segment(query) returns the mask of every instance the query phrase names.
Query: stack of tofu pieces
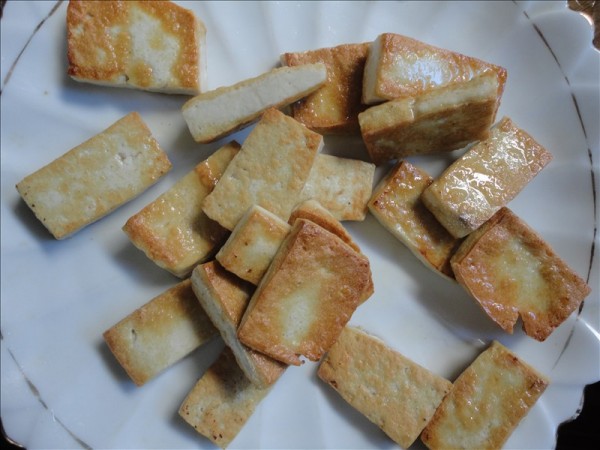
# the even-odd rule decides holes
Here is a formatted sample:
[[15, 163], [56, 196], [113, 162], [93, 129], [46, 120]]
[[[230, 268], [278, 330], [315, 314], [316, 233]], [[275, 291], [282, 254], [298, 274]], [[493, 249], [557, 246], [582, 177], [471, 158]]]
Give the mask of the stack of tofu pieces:
[[[283, 66], [231, 86], [205, 91], [205, 27], [191, 12], [169, 2], [113, 2], [112, 26], [139, 25], [130, 37], [105, 33], [103, 3], [71, 2], [67, 14], [69, 73], [76, 81], [164, 92], [196, 95], [183, 105], [182, 114], [194, 139], [201, 144], [229, 137], [230, 133], [255, 124], [242, 144], [229, 140], [170, 188], [128, 220], [122, 230], [155, 263], [183, 280], [118, 322], [103, 334], [108, 346], [135, 383], [141, 386], [219, 334], [227, 348], [192, 389], [178, 411], [185, 421], [217, 445], [227, 447], [288, 366], [320, 361], [318, 376], [402, 447], [409, 447], [419, 436], [429, 448], [497, 448], [502, 444], [546, 388], [548, 380], [497, 341], [492, 343], [453, 383], [416, 364], [367, 331], [347, 325], [356, 309], [374, 293], [370, 263], [340, 221], [363, 221], [368, 211], [437, 274], [459, 282], [502, 329], [510, 333], [521, 315], [525, 333], [542, 342], [579, 306], [591, 289], [531, 228], [505, 206], [551, 161], [551, 154], [507, 117], [495, 123], [507, 75], [504, 68], [393, 33], [384, 33], [372, 42], [283, 54]], [[170, 163], [138, 113], [132, 113], [16, 185], [21, 196], [56, 238], [63, 239], [133, 198], [171, 169]], [[180, 55], [171, 62], [155, 53], [113, 52], [118, 61], [99, 60], [93, 51], [107, 45], [120, 49], [119, 39], [142, 48], [149, 18], [163, 22], [167, 31], [173, 19], [187, 35], [179, 41], [162, 36], [164, 55]], [[322, 153], [323, 134], [360, 134], [372, 163]], [[467, 147], [437, 180], [404, 159], [414, 155], [446, 153]], [[375, 165], [394, 164], [373, 190]], [[93, 186], [84, 186], [95, 175]]]

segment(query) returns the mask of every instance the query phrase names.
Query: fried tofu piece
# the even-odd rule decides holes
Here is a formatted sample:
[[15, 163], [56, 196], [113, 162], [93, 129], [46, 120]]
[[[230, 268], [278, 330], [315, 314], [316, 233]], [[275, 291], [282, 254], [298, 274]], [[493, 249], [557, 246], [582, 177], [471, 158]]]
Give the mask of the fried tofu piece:
[[237, 335], [237, 329], [255, 288], [226, 270], [217, 261], [211, 261], [197, 266], [192, 273], [191, 279], [193, 290], [203, 308], [219, 331], [226, 344], [232, 351], [238, 364], [251, 382], [260, 386], [267, 386], [273, 384], [285, 370], [287, 366], [247, 347], [239, 342]]
[[56, 239], [63, 239], [105, 216], [118, 207], [139, 195], [171, 170], [171, 164], [166, 154], [161, 148], [137, 112], [133, 112], [122, 118], [100, 133], [72, 149], [42, 168], [24, 178], [16, 185], [16, 189], [32, 211]]
[[258, 405], [269, 393], [271, 386], [261, 387], [251, 382], [245, 375], [238, 365], [230, 349], [226, 348], [216, 361], [200, 379], [186, 397], [179, 410], [179, 415], [200, 434], [211, 440], [214, 444], [224, 449], [228, 447], [242, 429], [255, 410]]
[[375, 189], [368, 205], [370, 211], [380, 224], [405, 245], [428, 267], [435, 271], [450, 278], [454, 278], [450, 263], [450, 259], [460, 243], [460, 239], [455, 239], [437, 220], [421, 201], [421, 194], [434, 180], [427, 173], [406, 161], [399, 161], [380, 182]]
[[238, 337], [244, 344], [287, 364], [300, 365], [302, 355], [313, 361], [319, 360], [335, 341], [363, 299], [363, 294], [372, 281], [368, 257], [357, 252], [335, 235], [310, 221], [298, 219], [279, 250], [252, 298], [238, 330]]
[[189, 279], [181, 282], [157, 296], [104, 332], [103, 337], [109, 348], [124, 369], [137, 386], [141, 386], [189, 354], [194, 350], [217, 336], [218, 332], [198, 302]]
[[472, 142], [485, 139], [489, 136], [489, 128], [493, 125], [500, 100], [497, 95], [499, 80], [495, 72], [490, 71], [464, 82], [456, 82], [442, 88], [411, 97], [405, 97], [374, 106], [359, 114], [359, 120], [362, 137], [372, 161], [378, 165], [388, 161], [413, 155], [449, 152], [463, 147]]
[[393, 440], [403, 448], [408, 448], [418, 437], [431, 418], [444, 397], [451, 389], [452, 383], [422, 367], [388, 346], [381, 340], [355, 327], [346, 326], [319, 366], [318, 373], [319, 378], [334, 388], [342, 398], [380, 428]]
[[223, 246], [216, 255], [216, 259], [228, 270], [243, 279], [255, 285], [259, 283], [268, 268], [280, 245], [290, 230], [290, 225], [272, 213], [257, 205], [252, 205], [240, 220]]
[[292, 226], [297, 219], [306, 219], [322, 227], [341, 238], [346, 243], [352, 247], [355, 251], [359, 252], [361, 251], [359, 247], [354, 241], [352, 237], [340, 222], [332, 215], [330, 211], [323, 207], [317, 200], [309, 199], [301, 203], [294, 208], [288, 222]]
[[507, 205], [552, 159], [552, 155], [541, 145], [523, 130], [517, 127], [508, 117], [504, 117], [500, 122], [493, 127], [489, 138], [474, 145], [468, 151], [445, 170], [441, 176], [425, 189], [422, 195], [422, 199], [425, 205], [454, 237], [463, 237], [475, 230], [494, 215], [500, 208]]
[[304, 97], [317, 89], [324, 84], [327, 78], [327, 70], [324, 64], [318, 63], [291, 67], [284, 67], [276, 68], [255, 78], [248, 79], [231, 86], [223, 87], [203, 93], [191, 99], [183, 105], [182, 110], [183, 116], [193, 137], [196, 142], [207, 143], [243, 128], [258, 119], [267, 109], [274, 108], [280, 109]]
[[205, 85], [206, 73], [206, 30], [203, 23], [192, 11], [185, 9], [170, 1], [77, 1], [71, 0], [67, 10], [67, 20], [68, 74], [77, 81], [116, 87], [125, 87], [167, 93], [195, 95], [201, 92]]
[[225, 228], [232, 230], [243, 215], [252, 205], [256, 204], [270, 211], [286, 222], [292, 209], [301, 199], [301, 194], [316, 157], [323, 144], [323, 137], [309, 130], [298, 122], [275, 109], [269, 109], [264, 115], [247, 137], [239, 153], [231, 162], [212, 192], [204, 200], [203, 209], [207, 216], [218, 222]]
[[219, 149], [182, 178], [169, 189], [129, 219], [122, 228], [134, 245], [141, 250], [156, 264], [181, 278], [187, 277], [195, 266], [213, 256], [216, 250], [228, 236], [230, 232], [206, 216], [202, 210], [202, 201], [211, 192], [227, 166], [239, 151], [240, 145], [234, 140]]
[[312, 130], [324, 134], [359, 133], [358, 115], [365, 107], [361, 101], [364, 69], [370, 43], [346, 44], [333, 47], [301, 52], [293, 52], [282, 54], [282, 63], [288, 66], [294, 66], [311, 63], [322, 62], [327, 66], [327, 82], [317, 90], [292, 105], [292, 116]]
[[431, 450], [452, 448], [473, 449], [500, 449], [524, 416], [525, 417], [549, 384], [549, 380], [497, 341], [494, 341], [458, 378], [454, 383], [450, 393], [446, 396], [421, 435], [422, 440]]
[[365, 219], [367, 211], [367, 203], [371, 195], [372, 191], [375, 168], [374, 164], [354, 159], [344, 158], [326, 154], [319, 154], [315, 160], [301, 195], [302, 200], [315, 199], [333, 215], [339, 221], [349, 220], [356, 221], [361, 221]]
[[430, 45], [408, 37], [392, 33], [380, 34], [371, 45], [366, 63], [363, 81], [362, 100], [364, 104], [372, 104], [392, 99], [416, 96], [432, 90], [456, 82], [463, 82], [487, 72], [495, 72], [498, 76], [499, 83], [498, 90], [498, 99], [502, 96], [507, 75], [506, 70], [499, 66], [455, 52]]
[[572, 270], [535, 231], [506, 207], [499, 210], [492, 218], [476, 231], [467, 237], [450, 261], [457, 280], [473, 297], [494, 322], [510, 334], [520, 315], [525, 333], [537, 340], [543, 341], [576, 310], [591, 290], [587, 283]]

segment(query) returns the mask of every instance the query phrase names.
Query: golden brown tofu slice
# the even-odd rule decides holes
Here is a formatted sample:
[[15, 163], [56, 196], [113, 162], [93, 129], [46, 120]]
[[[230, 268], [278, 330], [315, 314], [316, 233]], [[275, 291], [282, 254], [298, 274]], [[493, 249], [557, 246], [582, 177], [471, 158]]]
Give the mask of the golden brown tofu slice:
[[413, 155], [449, 152], [463, 147], [472, 142], [488, 138], [489, 129], [494, 123], [499, 103], [497, 93], [499, 80], [496, 72], [490, 71], [465, 82], [455, 82], [442, 88], [414, 96], [393, 100], [370, 108], [360, 114], [359, 119], [362, 137], [373, 162], [378, 165], [388, 161]]
[[447, 85], [456, 82], [467, 81], [486, 72], [496, 72], [499, 78], [498, 99], [502, 96], [507, 74], [504, 68], [484, 61], [455, 52], [430, 45], [420, 41], [402, 35], [391, 33], [385, 33], [378, 36], [371, 45], [365, 67], [363, 82], [362, 102], [366, 104], [371, 104], [399, 98], [415, 96]]
[[223, 246], [216, 255], [216, 259], [228, 270], [243, 279], [255, 285], [259, 283], [268, 268], [280, 245], [290, 230], [290, 226], [278, 217], [258, 205], [252, 205], [240, 220]]
[[252, 383], [245, 375], [238, 365], [230, 349], [226, 348], [216, 361], [200, 379], [186, 397], [179, 410], [179, 415], [200, 434], [204, 436], [221, 448], [227, 448], [239, 433], [253, 413], [258, 405], [270, 391], [271, 387], [261, 387]]
[[67, 39], [69, 64], [68, 74], [77, 81], [110, 86], [135, 88], [159, 92], [194, 95], [199, 93], [204, 87], [206, 75], [205, 37], [206, 31], [204, 24], [193, 12], [169, 1], [70, 1], [67, 11]]
[[171, 164], [166, 154], [161, 148], [138, 113], [134, 112], [122, 118], [100, 133], [72, 149], [45, 166], [21, 180], [16, 186], [18, 192], [36, 216], [52, 234], [57, 239], [63, 239], [105, 216], [118, 207], [139, 195], [171, 170]]
[[450, 392], [444, 399], [431, 420], [422, 433], [421, 439], [431, 450], [455, 448], [468, 449], [500, 449], [521, 420], [525, 417], [549, 384], [549, 380], [501, 344], [495, 341], [455, 380]]
[[301, 365], [300, 354], [313, 361], [319, 360], [335, 341], [363, 299], [364, 292], [372, 281], [369, 262], [366, 256], [357, 252], [335, 235], [310, 221], [298, 219], [295, 223], [253, 296], [238, 330], [238, 336], [243, 343], [259, 351], [288, 364]]
[[312, 130], [322, 134], [355, 133], [359, 132], [358, 121], [358, 115], [365, 107], [361, 101], [364, 68], [370, 43], [361, 43], [357, 44], [345, 44], [328, 48], [323, 48], [302, 52], [286, 53], [282, 55], [282, 63], [288, 66], [294, 66], [319, 62], [324, 63], [327, 68], [327, 82], [317, 90], [292, 105], [292, 116]]
[[388, 346], [381, 340], [357, 328], [346, 326], [323, 360], [318, 371], [318, 376], [332, 387], [351, 405], [384, 431], [393, 440], [403, 448], [408, 448], [417, 438], [434, 413], [444, 397], [451, 389], [452, 383], [422, 367]]
[[226, 270], [217, 261], [211, 261], [197, 266], [192, 273], [191, 279], [193, 290], [203, 308], [219, 331], [226, 344], [232, 351], [242, 370], [252, 383], [262, 386], [266, 386], [274, 383], [287, 367], [280, 362], [272, 359], [241, 344], [237, 337], [237, 329], [255, 287], [247, 283]]
[[467, 237], [450, 261], [457, 280], [473, 297], [488, 315], [506, 332], [511, 333], [520, 315], [525, 333], [539, 341], [543, 341], [576, 310], [590, 292], [590, 288], [585, 281], [574, 272], [533, 229], [507, 208], [503, 208], [479, 229]]
[[422, 199], [425, 205], [454, 237], [463, 237], [475, 230], [494, 215], [500, 208], [508, 204], [552, 159], [552, 155], [528, 134], [513, 123], [508, 117], [504, 118], [492, 128], [489, 138], [474, 145], [461, 157], [446, 169], [441, 176], [430, 185], [422, 194]]
[[202, 345], [219, 334], [198, 302], [188, 279], [167, 290], [130, 314], [105, 332], [103, 336], [111, 351], [136, 385], [142, 385]]
[[227, 166], [241, 148], [237, 142], [232, 142], [220, 148], [177, 182], [168, 190], [129, 219], [122, 228], [134, 245], [141, 250], [156, 264], [181, 278], [188, 276], [195, 265], [205, 261], [214, 255], [218, 247], [226, 238], [230, 232], [206, 216], [202, 210], [202, 201], [211, 192]]
[[309, 130], [298, 122], [275, 109], [270, 109], [264, 113], [261, 119], [245, 140], [239, 153], [231, 162], [213, 191], [204, 200], [203, 209], [207, 216], [218, 222], [225, 228], [232, 230], [243, 215], [252, 205], [256, 204], [270, 211], [286, 222], [292, 209], [301, 199], [301, 194], [315, 159], [323, 144], [323, 137]]
[[447, 277], [454, 278], [450, 264], [450, 260], [461, 241], [454, 238], [437, 220], [421, 201], [421, 194], [434, 180], [427, 173], [406, 161], [399, 161], [380, 182], [376, 188], [369, 202], [369, 210], [382, 226], [411, 250], [426, 266]]

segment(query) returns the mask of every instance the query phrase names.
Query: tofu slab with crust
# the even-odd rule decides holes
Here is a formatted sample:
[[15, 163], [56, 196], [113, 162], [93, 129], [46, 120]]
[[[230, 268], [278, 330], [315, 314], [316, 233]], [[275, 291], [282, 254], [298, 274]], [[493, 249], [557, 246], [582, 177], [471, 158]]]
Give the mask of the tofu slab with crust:
[[268, 109], [245, 140], [238, 155], [232, 160], [212, 192], [204, 200], [203, 209], [207, 216], [218, 222], [225, 228], [232, 230], [247, 210], [254, 204], [261, 206], [286, 221], [293, 208], [301, 199], [301, 194], [316, 157], [323, 144], [322, 136], [309, 130], [294, 119], [275, 109]]
[[226, 348], [211, 367], [206, 371], [188, 394], [179, 409], [179, 415], [200, 434], [204, 436], [220, 448], [226, 449], [240, 432], [259, 404], [270, 392], [271, 386], [262, 387], [252, 383], [245, 375], [238, 365], [230, 349]]
[[519, 127], [509, 117], [504, 117], [491, 130], [488, 138], [475, 144], [465, 153], [445, 170], [442, 175], [427, 187], [422, 194], [422, 199], [425, 205], [454, 237], [463, 237], [475, 230], [494, 215], [500, 208], [507, 205], [552, 159], [552, 154], [536, 141], [529, 134]]
[[366, 256], [357, 252], [337, 236], [310, 221], [298, 218], [251, 299], [238, 330], [238, 336], [241, 342], [286, 364], [301, 365], [301, 354], [314, 362], [319, 360], [335, 341], [356, 309], [362, 302], [364, 292], [372, 282], [369, 261]]
[[385, 176], [376, 187], [368, 205], [371, 213], [383, 227], [404, 244], [428, 267], [438, 273], [447, 277], [454, 278], [450, 264], [450, 260], [461, 241], [455, 238], [439, 223], [435, 217], [424, 205], [421, 200], [421, 193], [433, 182], [433, 178], [424, 171], [406, 161], [399, 161]]
[[195, 95], [204, 89], [206, 74], [205, 25], [194, 13], [170, 1], [89, 1], [71, 0], [68, 5], [67, 20], [68, 74], [77, 81], [116, 87], [134, 88], [165, 93]]
[[259, 283], [284, 239], [290, 230], [290, 225], [272, 213], [257, 205], [252, 205], [236, 225], [228, 239], [215, 256], [223, 267], [245, 280], [255, 285]]
[[469, 292], [491, 319], [505, 331], [511, 334], [516, 321], [521, 317], [525, 333], [537, 340], [543, 341], [576, 310], [591, 290], [585, 281], [571, 269], [533, 229], [506, 207], [501, 209], [488, 221], [465, 239], [450, 261], [457, 280]]
[[346, 326], [335, 343], [330, 349], [320, 364], [318, 371], [319, 378], [336, 390], [342, 398], [380, 428], [394, 441], [403, 448], [408, 448], [418, 437], [431, 418], [444, 397], [451, 389], [452, 383], [417, 364], [390, 347], [386, 343], [358, 328]]
[[276, 68], [257, 77], [245, 80], [231, 86], [221, 87], [201, 94], [191, 99], [183, 105], [182, 110], [183, 116], [195, 141], [202, 143], [210, 142], [242, 128], [256, 121], [267, 109], [272, 108], [280, 109], [304, 97], [323, 85], [327, 78], [327, 70], [324, 64], [319, 63], [290, 67], [282, 67]]
[[284, 53], [281, 58], [283, 63], [288, 66], [296, 66], [304, 64], [321, 62], [327, 66], [327, 82], [317, 90], [306, 97], [292, 104], [292, 116], [312, 130], [324, 134], [342, 134], [359, 132], [358, 115], [365, 107], [361, 101], [364, 68], [370, 43], [359, 43], [357, 44], [344, 44], [333, 47], [316, 49], [303, 52], [294, 52]]
[[240, 145], [234, 140], [220, 148], [205, 160], [197, 164], [195, 168], [178, 181], [169, 189], [137, 213], [128, 219], [123, 229], [133, 244], [147, 255], [156, 264], [181, 278], [188, 276], [195, 265], [205, 261], [214, 255], [218, 248], [227, 238], [230, 232], [206, 216], [202, 210], [202, 201], [211, 192], [229, 163], [239, 151]]
[[253, 384], [260, 386], [267, 386], [273, 384], [282, 374], [287, 366], [280, 362], [249, 348], [240, 342], [237, 337], [237, 329], [254, 290], [254, 286], [242, 280], [226, 270], [216, 261], [211, 261], [197, 266], [192, 273], [191, 279], [193, 290], [206, 313], [220, 333], [226, 344], [231, 350], [239, 366]]
[[111, 351], [136, 385], [141, 386], [200, 346], [217, 336], [218, 332], [198, 302], [189, 279], [181, 282], [157, 296], [104, 332], [103, 337]]
[[470, 449], [498, 449], [502, 447], [519, 423], [528, 413], [548, 386], [549, 380], [496, 340], [454, 381], [451, 392], [445, 397], [421, 435], [421, 440], [431, 450], [455, 448]]
[[364, 104], [372, 104], [399, 98], [416, 96], [458, 81], [467, 81], [486, 72], [496, 72], [499, 82], [497, 94], [499, 99], [502, 95], [507, 75], [506, 69], [482, 60], [445, 49], [433, 46], [409, 37], [392, 33], [382, 33], [371, 45], [366, 63], [363, 81], [362, 100]]
[[57, 239], [63, 239], [105, 216], [121, 205], [131, 200], [143, 192], [171, 170], [171, 164], [166, 153], [163, 151], [138, 113], [134, 112], [125, 116], [100, 133], [70, 150], [50, 163], [21, 180], [16, 186], [18, 192], [36, 216], [52, 234]]
[[489, 129], [494, 123], [500, 99], [497, 94], [499, 80], [496, 72], [490, 71], [464, 82], [455, 82], [443, 87], [425, 93], [393, 100], [374, 106], [359, 114], [359, 120], [362, 137], [372, 161], [378, 165], [388, 161], [413, 155], [440, 153], [447, 152], [464, 147], [469, 143], [485, 139], [489, 136]]

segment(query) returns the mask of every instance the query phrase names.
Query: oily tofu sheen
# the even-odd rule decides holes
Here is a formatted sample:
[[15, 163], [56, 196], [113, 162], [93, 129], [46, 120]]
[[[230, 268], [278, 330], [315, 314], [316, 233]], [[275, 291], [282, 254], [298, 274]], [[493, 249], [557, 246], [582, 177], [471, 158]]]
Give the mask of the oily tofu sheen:
[[166, 154], [161, 148], [138, 113], [134, 112], [125, 116], [106, 129], [20, 181], [16, 186], [18, 192], [36, 216], [53, 235], [57, 239], [63, 239], [106, 215], [143, 192], [171, 169], [171, 164]]
[[302, 355], [313, 361], [318, 361], [335, 341], [354, 312], [364, 299], [363, 294], [372, 282], [369, 261], [363, 254], [357, 252], [337, 236], [317, 225], [304, 219], [297, 219], [254, 294], [238, 330], [238, 336], [243, 343], [287, 364], [300, 365]]

